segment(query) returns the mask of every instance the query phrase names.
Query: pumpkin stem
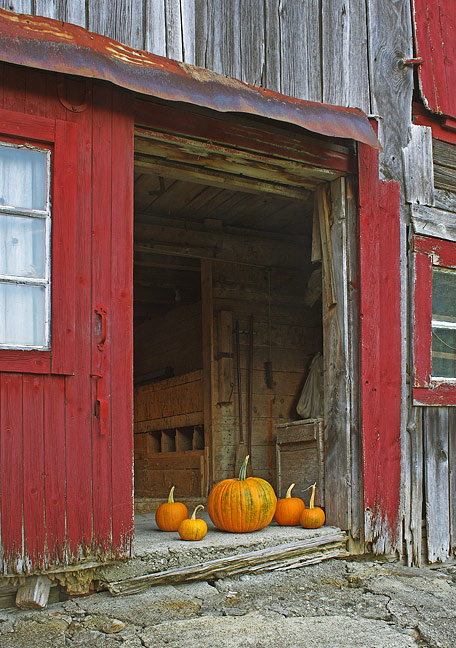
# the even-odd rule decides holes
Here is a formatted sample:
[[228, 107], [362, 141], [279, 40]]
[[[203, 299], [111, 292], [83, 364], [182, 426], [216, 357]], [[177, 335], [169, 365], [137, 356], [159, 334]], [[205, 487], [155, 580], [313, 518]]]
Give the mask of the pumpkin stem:
[[316, 487], [316, 482], [311, 486], [312, 490], [312, 495], [311, 495], [309, 508], [312, 509], [314, 508], [315, 493]]
[[196, 514], [199, 509], [204, 509], [204, 506], [200, 504], [201, 505], [196, 506], [191, 517], [191, 520], [196, 520]]
[[169, 494], [168, 499], [168, 503], [174, 503], [174, 499], [173, 495], [174, 495], [175, 486], [172, 486], [170, 491]]
[[246, 474], [248, 461], [249, 459], [249, 455], [247, 455], [244, 460], [239, 472], [239, 475], [238, 480], [240, 481], [244, 481], [246, 478]]
[[288, 489], [286, 493], [286, 498], [291, 498], [291, 492], [295, 485], [293, 482]]

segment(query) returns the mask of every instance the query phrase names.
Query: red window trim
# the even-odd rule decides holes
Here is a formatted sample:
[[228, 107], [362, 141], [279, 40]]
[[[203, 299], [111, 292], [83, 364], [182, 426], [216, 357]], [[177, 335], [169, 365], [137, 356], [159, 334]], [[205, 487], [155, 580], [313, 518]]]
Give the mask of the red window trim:
[[432, 342], [432, 267], [456, 268], [456, 242], [429, 237], [414, 236], [415, 278], [414, 320], [415, 324], [414, 347], [414, 379], [413, 400], [415, 405], [456, 405], [456, 378], [450, 382], [443, 382], [432, 378], [431, 352]]
[[6, 110], [0, 110], [0, 135], [25, 143], [30, 142], [43, 144], [53, 148], [51, 176], [52, 211], [51, 250], [51, 350], [26, 350], [0, 349], [0, 371], [45, 374], [49, 373], [70, 375], [74, 374], [75, 358], [75, 248], [76, 202], [77, 128], [75, 123], [33, 116]]

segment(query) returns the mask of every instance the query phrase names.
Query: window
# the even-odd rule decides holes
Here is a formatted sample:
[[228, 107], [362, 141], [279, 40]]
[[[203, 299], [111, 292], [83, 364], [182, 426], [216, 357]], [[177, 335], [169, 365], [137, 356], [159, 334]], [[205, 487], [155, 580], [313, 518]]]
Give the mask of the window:
[[75, 369], [75, 293], [76, 271], [76, 228], [78, 140], [78, 126], [70, 121], [57, 120], [0, 109], [0, 371], [72, 375]]
[[414, 355], [414, 404], [433, 405], [456, 405], [456, 242], [421, 236], [415, 236], [414, 241], [415, 271], [415, 332]]
[[50, 347], [50, 212], [49, 190], [50, 150], [0, 141], [0, 348], [45, 349]]

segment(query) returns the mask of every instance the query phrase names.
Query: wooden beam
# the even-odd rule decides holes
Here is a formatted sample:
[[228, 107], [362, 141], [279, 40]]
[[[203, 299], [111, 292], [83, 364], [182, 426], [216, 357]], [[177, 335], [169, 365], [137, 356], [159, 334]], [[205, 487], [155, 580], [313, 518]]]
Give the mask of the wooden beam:
[[214, 326], [212, 262], [205, 259], [201, 260], [201, 288], [202, 320], [202, 342], [203, 372], [202, 376], [203, 388], [204, 443], [206, 451], [206, 455], [209, 465], [207, 465], [204, 475], [208, 478], [202, 489], [202, 495], [208, 495], [210, 489], [213, 483], [214, 466], [213, 455], [213, 433], [212, 426], [215, 405], [213, 401], [213, 387], [214, 373], [216, 369], [213, 350], [214, 350]]
[[318, 182], [304, 181], [298, 187], [264, 180], [245, 177], [231, 173], [198, 167], [193, 164], [166, 160], [136, 153], [135, 158], [135, 169], [140, 168], [149, 172], [180, 180], [198, 182], [202, 184], [227, 188], [238, 188], [248, 193], [267, 193], [280, 195], [306, 200], [309, 196], [309, 190], [314, 189]]
[[16, 597], [16, 606], [22, 609], [43, 609], [46, 607], [49, 597], [51, 582], [49, 578], [43, 575], [27, 577], [24, 583], [19, 588]]

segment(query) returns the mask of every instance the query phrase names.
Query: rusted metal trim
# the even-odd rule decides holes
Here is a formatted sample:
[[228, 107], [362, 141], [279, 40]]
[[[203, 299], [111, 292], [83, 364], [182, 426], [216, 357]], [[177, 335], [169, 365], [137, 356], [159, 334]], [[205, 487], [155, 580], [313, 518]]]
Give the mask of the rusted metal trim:
[[131, 48], [106, 37], [91, 33], [81, 27], [42, 17], [19, 14], [0, 9], [0, 60], [19, 65], [107, 81], [132, 91], [168, 100], [194, 104], [222, 112], [246, 113], [297, 125], [310, 131], [333, 137], [352, 139], [380, 149], [379, 141], [366, 116], [361, 110], [299, 100], [266, 89], [253, 86], [236, 79], [228, 78], [205, 69], [179, 62]]

